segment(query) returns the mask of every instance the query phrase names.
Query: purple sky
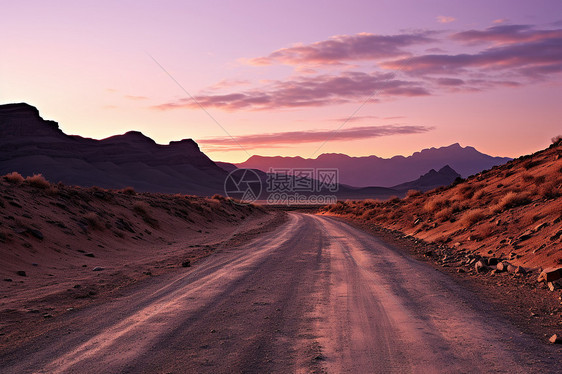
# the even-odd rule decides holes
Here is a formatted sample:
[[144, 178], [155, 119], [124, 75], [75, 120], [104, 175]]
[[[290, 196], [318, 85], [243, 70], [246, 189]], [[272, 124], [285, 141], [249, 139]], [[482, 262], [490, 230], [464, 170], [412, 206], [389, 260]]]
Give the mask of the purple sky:
[[45, 118], [57, 120], [64, 132], [98, 138], [137, 129], [161, 143], [193, 137], [214, 160], [241, 162], [251, 154], [311, 156], [326, 152], [346, 153], [353, 156], [410, 154], [420, 149], [459, 142], [494, 155], [516, 156], [546, 147], [553, 136], [562, 133], [562, 1], [411, 1], [295, 1], [273, 2], [256, 1], [160, 2], [59, 1], [52, 3], [36, 1], [10, 2], [2, 6], [2, 57], [0, 61], [0, 103], [27, 102], [38, 107]]

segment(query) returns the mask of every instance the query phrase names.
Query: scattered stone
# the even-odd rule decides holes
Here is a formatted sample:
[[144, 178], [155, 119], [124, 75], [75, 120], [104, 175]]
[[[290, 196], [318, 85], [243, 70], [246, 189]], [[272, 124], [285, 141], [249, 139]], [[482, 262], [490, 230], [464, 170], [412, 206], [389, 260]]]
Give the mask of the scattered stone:
[[32, 263], [32, 266], [36, 267], [39, 265], [36, 263]]
[[474, 267], [477, 273], [485, 272], [489, 270], [488, 266], [487, 266], [483, 260], [478, 260], [475, 264], [475, 266]]
[[149, 276], [153, 275], [152, 274], [151, 271], [144, 271], [143, 274]]
[[549, 290], [553, 292], [554, 291], [558, 288], [556, 283], [554, 282], [548, 282], [547, 285], [549, 289]]
[[492, 257], [488, 259], [488, 262], [487, 260], [489, 266], [497, 265], [499, 263], [499, 259]]
[[92, 258], [96, 256], [92, 253], [85, 253], [85, 256], [89, 257], [93, 257]]
[[559, 279], [562, 278], [562, 267], [558, 267], [560, 268], [548, 268], [543, 270], [540, 274], [538, 278], [538, 282], [544, 281], [545, 282], [551, 282]]
[[463, 270], [465, 269], [459, 268], [457, 269], [457, 273], [464, 273], [467, 271]]
[[518, 268], [519, 267], [517, 267], [513, 265], [509, 264], [508, 266], [507, 264], [507, 271], [511, 273], [516, 273], [516, 272]]
[[46, 318], [50, 318], [54, 317], [52, 315], [48, 313], [44, 313], [43, 316], [43, 318], [48, 319]]
[[555, 334], [550, 337], [549, 342], [553, 344], [562, 344], [562, 339], [556, 334]]
[[182, 267], [190, 267], [191, 265], [190, 260], [187, 260], [182, 262]]
[[209, 332], [214, 333], [216, 333], [216, 331], [217, 330], [213, 329]]
[[25, 271], [21, 270], [19, 271], [17, 271], [16, 274], [20, 276], [25, 277], [27, 276]]
[[515, 267], [514, 273], [517, 274], [525, 274], [527, 273], [526, 269], [521, 266], [516, 266], [518, 267]]
[[42, 232], [36, 229], [34, 229], [28, 228], [27, 231], [34, 237], [40, 240], [43, 240], [44, 236], [43, 236]]
[[433, 252], [431, 251], [426, 251], [424, 254], [425, 257], [431, 257], [433, 256]]
[[94, 271], [101, 271], [105, 269], [102, 267], [96, 266], [98, 267], [95, 267], [91, 270]]
[[511, 266], [511, 264], [506, 261], [501, 261], [503, 262], [499, 262], [496, 266], [496, 271], [499, 272], [503, 272], [507, 271], [508, 266]]
[[3, 280], [7, 282], [11, 282], [14, 281], [10, 278], [4, 278]]

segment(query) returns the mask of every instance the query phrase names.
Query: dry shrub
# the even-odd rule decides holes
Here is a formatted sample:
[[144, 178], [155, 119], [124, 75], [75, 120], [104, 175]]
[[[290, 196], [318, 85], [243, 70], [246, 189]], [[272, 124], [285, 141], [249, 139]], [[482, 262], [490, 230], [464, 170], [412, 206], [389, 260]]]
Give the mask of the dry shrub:
[[150, 207], [146, 202], [140, 201], [138, 201], [133, 204], [133, 210], [140, 215], [144, 222], [145, 222], [154, 228], [158, 228], [159, 226], [159, 222], [155, 218], [154, 219], [150, 213]]
[[469, 204], [465, 202], [454, 202], [451, 206], [452, 211], [453, 213], [457, 213], [465, 210], [469, 208]]
[[532, 160], [530, 161], [529, 161], [524, 165], [522, 166], [527, 170], [528, 170], [541, 164], [542, 163], [538, 160]]
[[421, 191], [412, 189], [410, 191], [409, 189], [406, 195], [407, 198], [411, 198], [413, 197], [420, 196], [422, 194]]
[[133, 187], [129, 186], [128, 186], [124, 188], [119, 191], [127, 195], [136, 195], [136, 192]]
[[526, 173], [522, 175], [522, 177], [524, 181], [528, 183], [533, 181], [535, 178], [532, 174]]
[[474, 193], [474, 195], [472, 197], [473, 200], [479, 200], [483, 198], [486, 194], [487, 193], [483, 190], [481, 189]]
[[32, 176], [30, 176], [25, 179], [28, 184], [34, 187], [42, 189], [46, 189], [50, 187], [50, 183], [41, 175], [43, 174], [35, 174]]
[[483, 209], [473, 209], [468, 211], [461, 217], [460, 221], [462, 226], [466, 228], [467, 228], [486, 218], [487, 216], [486, 211]]
[[19, 173], [14, 171], [14, 172], [4, 175], [3, 179], [10, 183], [15, 184], [21, 184], [24, 180], [23, 176]]
[[442, 197], [434, 197], [426, 202], [424, 205], [424, 209], [426, 212], [433, 213], [439, 210], [445, 206], [448, 205], [448, 200]]
[[104, 229], [104, 226], [100, 217], [94, 212], [89, 212], [84, 215], [84, 218], [88, 224], [89, 227], [96, 230], [100, 230], [100, 231]]
[[551, 139], [552, 144], [556, 144], [555, 145], [561, 142], [562, 142], [562, 135], [558, 135], [552, 138]]
[[553, 199], [557, 198], [562, 195], [562, 180], [557, 180], [559, 181], [551, 181], [541, 185], [538, 189], [538, 193], [542, 198], [549, 199]]
[[436, 219], [441, 222], [449, 221], [452, 218], [453, 214], [453, 208], [445, 208], [436, 213], [435, 216]]
[[500, 199], [498, 203], [494, 208], [494, 212], [498, 213], [503, 211], [507, 209], [511, 209], [520, 206], [525, 205], [531, 202], [530, 194], [523, 192], [519, 192], [510, 191]]
[[459, 195], [455, 196], [457, 200], [468, 199], [472, 198], [475, 192], [475, 187], [472, 185], [463, 185], [459, 190]]

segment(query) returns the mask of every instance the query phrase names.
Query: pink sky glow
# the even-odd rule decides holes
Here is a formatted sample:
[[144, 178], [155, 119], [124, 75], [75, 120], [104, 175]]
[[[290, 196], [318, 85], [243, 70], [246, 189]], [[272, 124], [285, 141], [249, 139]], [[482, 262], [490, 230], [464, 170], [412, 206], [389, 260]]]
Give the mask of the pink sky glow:
[[[26, 102], [37, 107], [44, 118], [56, 120], [65, 132], [99, 139], [135, 129], [161, 143], [192, 137], [213, 160], [240, 162], [254, 154], [310, 157], [323, 153], [344, 153], [354, 156], [376, 155], [387, 158], [398, 154], [408, 155], [423, 148], [461, 143], [490, 154], [514, 157], [546, 147], [553, 136], [562, 134], [562, 3], [558, 1], [414, 1], [289, 1], [279, 2], [247, 1], [152, 1], [46, 1], [24, 1], [4, 3], [0, 28], [4, 40], [0, 62], [0, 103]], [[313, 153], [328, 139], [317, 154]]]

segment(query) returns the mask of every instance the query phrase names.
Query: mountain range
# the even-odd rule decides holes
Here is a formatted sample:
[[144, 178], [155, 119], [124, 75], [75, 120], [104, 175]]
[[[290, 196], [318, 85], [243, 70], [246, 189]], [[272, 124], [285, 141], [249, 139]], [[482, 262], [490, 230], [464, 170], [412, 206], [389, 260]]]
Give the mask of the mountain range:
[[242, 164], [215, 163], [200, 150], [196, 142], [190, 139], [171, 142], [167, 145], [160, 145], [140, 132], [132, 131], [100, 140], [65, 134], [55, 121], [41, 119], [38, 109], [25, 103], [0, 105], [0, 176], [15, 170], [25, 176], [41, 173], [49, 180], [70, 185], [95, 186], [118, 189], [130, 186], [139, 191], [203, 195], [224, 194], [224, 184], [229, 172], [239, 167], [261, 170], [260, 177], [265, 185], [269, 168], [338, 168], [340, 176], [337, 197], [341, 199], [362, 198], [385, 198], [395, 195], [400, 196], [410, 189], [426, 190], [451, 183], [460, 175], [479, 172], [509, 159], [484, 155], [471, 147], [462, 147], [457, 144], [441, 148], [424, 150], [408, 157], [398, 156], [388, 159], [376, 157], [351, 157], [339, 154], [324, 154], [315, 159], [305, 159], [298, 157], [271, 157], [253, 156]]
[[339, 183], [358, 187], [377, 186], [390, 187], [413, 180], [432, 169], [439, 170], [447, 164], [462, 176], [466, 177], [505, 163], [512, 159], [504, 157], [495, 157], [484, 154], [469, 146], [463, 148], [460, 144], [456, 143], [445, 147], [425, 149], [410, 156], [397, 156], [387, 159], [375, 156], [353, 157], [343, 154], [322, 154], [314, 159], [298, 157], [280, 157], [252, 156], [246, 161], [234, 165], [240, 168], [258, 169], [266, 172], [271, 169], [326, 168], [339, 168]]

